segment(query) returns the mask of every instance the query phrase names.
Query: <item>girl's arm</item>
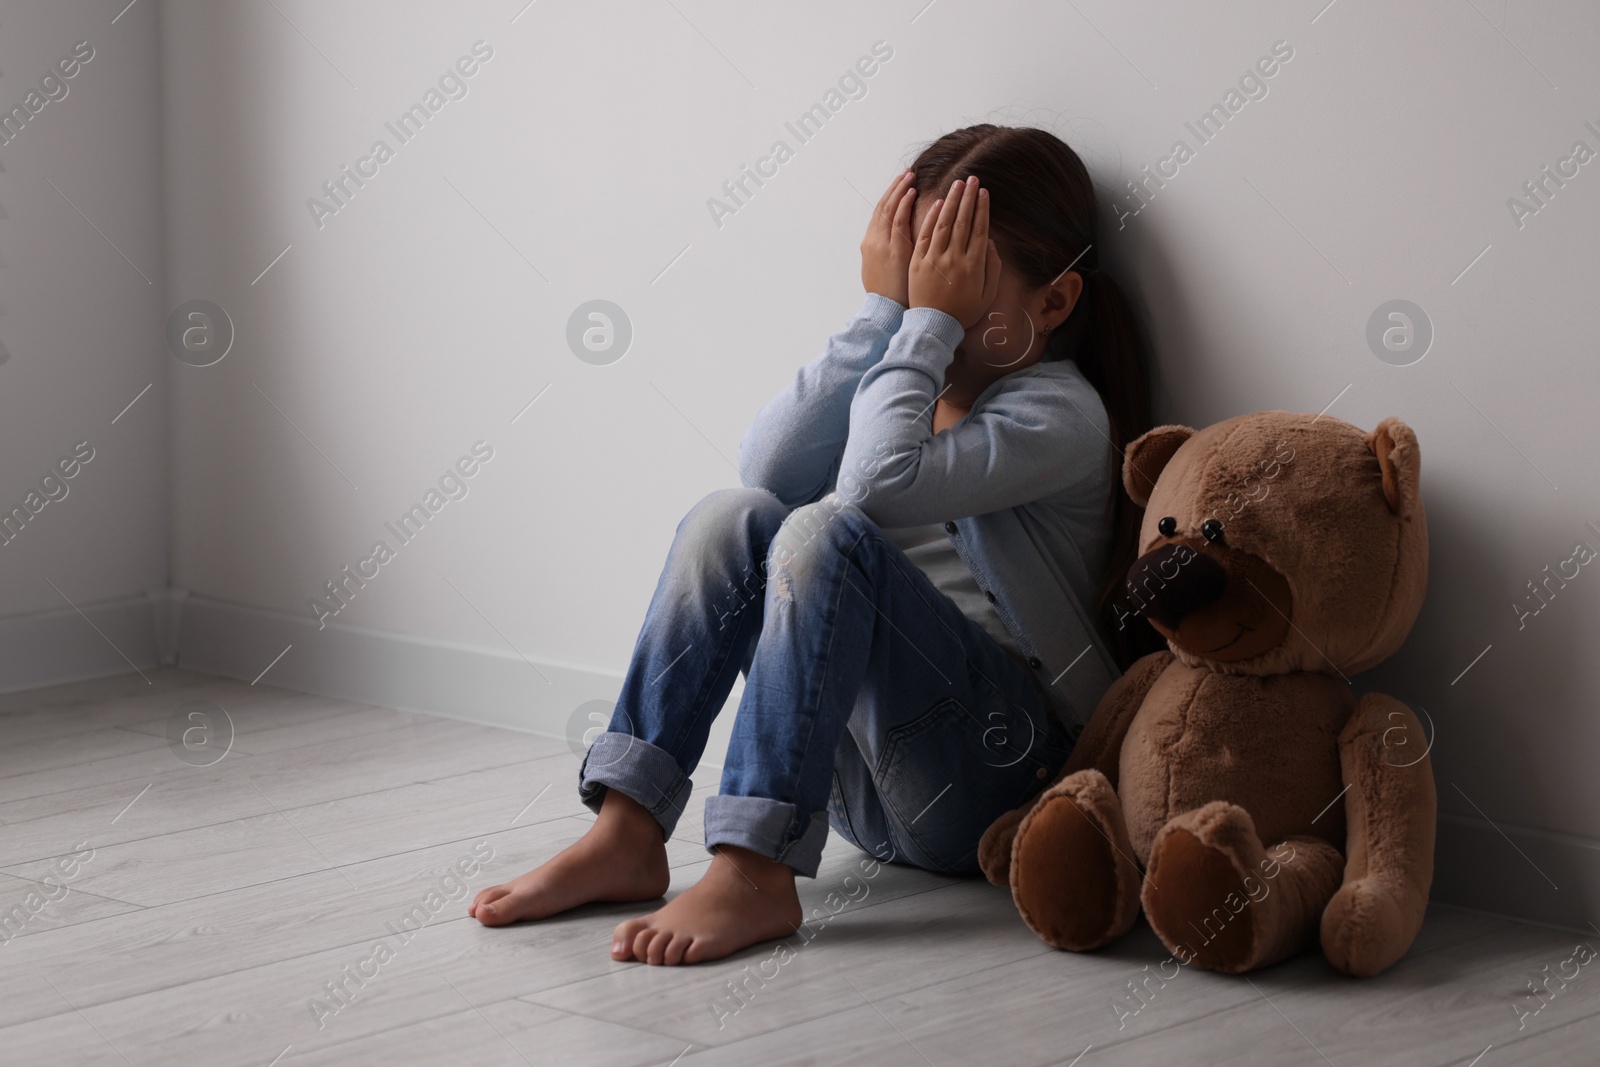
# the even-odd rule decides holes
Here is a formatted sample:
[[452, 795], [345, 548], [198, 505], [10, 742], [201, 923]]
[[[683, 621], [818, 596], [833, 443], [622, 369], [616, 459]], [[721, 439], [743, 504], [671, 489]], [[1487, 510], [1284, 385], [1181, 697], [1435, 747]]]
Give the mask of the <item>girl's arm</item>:
[[864, 374], [884, 356], [905, 312], [902, 304], [876, 293], [868, 293], [858, 315], [842, 330], [830, 338], [821, 356], [801, 368], [787, 387], [760, 409], [739, 444], [739, 470], [744, 486], [766, 488], [792, 507], [820, 498], [831, 478], [850, 430], [850, 402]]
[[880, 526], [897, 527], [949, 520], [1003, 509], [1057, 495], [1080, 484], [1105, 478], [1110, 468], [1109, 427], [1100, 398], [1082, 378], [1039, 379], [1038, 388], [1002, 388], [960, 424], [935, 435], [932, 431], [932, 412], [947, 367], [965, 332], [956, 318], [932, 307], [917, 307], [906, 311], [883, 359], [864, 374], [851, 404], [849, 432], [838, 476], [839, 492]]
[[1029, 381], [1008, 383], [954, 427], [941, 434], [932, 434], [932, 411], [956, 347], [996, 296], [1001, 266], [995, 243], [989, 239], [988, 195], [972, 178], [953, 184], [950, 197], [936, 201], [924, 219], [908, 266], [909, 309], [884, 358], [864, 375], [852, 401], [850, 431], [837, 481], [841, 494], [881, 527], [916, 525], [986, 513], [1056, 496], [1092, 479], [1107, 479], [1112, 472], [1104, 406], [1081, 374], [1060, 378], [1032, 371]]
[[792, 383], [759, 411], [740, 444], [740, 476], [745, 486], [766, 488], [792, 507], [819, 499], [833, 478], [850, 428], [849, 403], [864, 373], [882, 358], [908, 304], [908, 273], [912, 247], [910, 226], [915, 190], [910, 169], [895, 177], [879, 199], [861, 244], [863, 285], [868, 293], [861, 310], [849, 326], [831, 338], [822, 356], [801, 369]]

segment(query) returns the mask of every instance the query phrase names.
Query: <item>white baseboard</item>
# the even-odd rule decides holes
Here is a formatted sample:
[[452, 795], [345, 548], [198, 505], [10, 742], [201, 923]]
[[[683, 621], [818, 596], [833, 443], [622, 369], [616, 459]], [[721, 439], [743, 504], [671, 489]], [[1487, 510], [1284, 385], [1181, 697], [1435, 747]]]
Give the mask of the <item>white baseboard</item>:
[[[335, 623], [320, 628], [306, 616], [238, 605], [201, 596], [182, 598], [178, 666], [186, 669], [312, 693], [519, 730], [571, 741], [593, 725], [583, 707], [595, 701], [614, 702], [622, 685], [621, 673], [524, 658], [510, 651], [489, 650]], [[695, 781], [710, 781], [722, 765], [733, 717], [723, 713], [714, 724]], [[740, 678], [729, 697], [729, 711], [736, 705], [743, 686]]]
[[[141, 670], [157, 665], [159, 626], [177, 624], [178, 666], [186, 669], [318, 694], [568, 739], [590, 724], [575, 715], [588, 701], [613, 701], [621, 687], [620, 673], [522, 658], [515, 653], [459, 645], [333, 623], [320, 630], [310, 618], [169, 591], [169, 596], [135, 597], [69, 609], [0, 619], [0, 691], [11, 691], [127, 672], [130, 660]], [[1600, 925], [1600, 841], [1446, 814], [1439, 817], [1432, 899], [1442, 903], [1590, 934]], [[727, 710], [716, 722], [697, 779], [711, 782], [721, 762], [741, 686], [736, 685]]]
[[178, 666], [186, 669], [312, 693], [564, 738], [574, 711], [590, 700], [614, 701], [621, 687], [622, 675], [524, 658], [513, 652], [477, 648], [330, 622], [320, 629], [310, 617], [240, 605], [192, 594], [182, 601]]
[[10, 692], [155, 668], [158, 659], [150, 599], [142, 595], [42, 612], [0, 617], [0, 692]]
[[1438, 902], [1580, 932], [1593, 937], [1600, 926], [1600, 841], [1501, 823], [1491, 824], [1478, 819], [1443, 814], [1439, 815], [1432, 899]]

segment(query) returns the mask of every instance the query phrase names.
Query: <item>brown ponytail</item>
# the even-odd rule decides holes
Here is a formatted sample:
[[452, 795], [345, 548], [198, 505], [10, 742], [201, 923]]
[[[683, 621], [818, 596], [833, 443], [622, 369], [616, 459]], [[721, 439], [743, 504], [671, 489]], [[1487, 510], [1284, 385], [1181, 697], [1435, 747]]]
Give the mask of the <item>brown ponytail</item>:
[[1098, 208], [1091, 178], [1074, 150], [1043, 129], [979, 124], [948, 133], [923, 149], [912, 165], [919, 198], [938, 195], [958, 179], [974, 174], [990, 192], [990, 230], [1004, 260], [1033, 288], [1048, 284], [1071, 269], [1083, 277], [1083, 293], [1066, 322], [1049, 336], [1043, 360], [1072, 359], [1099, 394], [1109, 418], [1113, 453], [1112, 536], [1106, 566], [1093, 610], [1113, 656], [1124, 669], [1140, 656], [1165, 645], [1141, 615], [1118, 613], [1115, 599], [1135, 558], [1142, 511], [1121, 490], [1120, 465], [1127, 444], [1151, 427], [1148, 344], [1121, 286], [1099, 267]]
[[1132, 307], [1115, 279], [1095, 267], [1084, 273], [1084, 292], [1067, 325], [1086, 311], [1078, 328], [1081, 336], [1064, 341], [1053, 338], [1044, 358], [1072, 358], [1106, 404], [1116, 451], [1113, 457], [1112, 537], [1107, 569], [1094, 606], [1097, 620], [1115, 658], [1124, 670], [1138, 657], [1166, 646], [1164, 642], [1140, 613], [1117, 610], [1126, 575], [1136, 558], [1143, 511], [1121, 488], [1121, 460], [1128, 443], [1151, 427], [1147, 345]]

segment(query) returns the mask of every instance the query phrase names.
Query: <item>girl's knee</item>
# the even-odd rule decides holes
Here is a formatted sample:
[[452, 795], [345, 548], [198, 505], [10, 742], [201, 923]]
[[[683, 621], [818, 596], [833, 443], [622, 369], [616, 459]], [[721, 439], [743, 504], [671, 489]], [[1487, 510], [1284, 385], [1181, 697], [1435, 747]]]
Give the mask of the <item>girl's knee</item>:
[[769, 561], [772, 567], [803, 573], [811, 569], [811, 565], [819, 559], [835, 557], [851, 550], [872, 523], [858, 507], [845, 501], [836, 493], [830, 493], [819, 501], [796, 508], [787, 515], [774, 540]]
[[715, 514], [735, 514], [748, 510], [771, 511], [783, 516], [789, 510], [774, 493], [764, 488], [745, 486], [719, 488], [708, 493], [697, 502], [690, 514], [705, 510]]
[[771, 491], [752, 487], [734, 487], [715, 490], [700, 499], [685, 516], [678, 526], [678, 541], [701, 551], [726, 554], [747, 543], [753, 534], [766, 541], [781, 524], [789, 510]]

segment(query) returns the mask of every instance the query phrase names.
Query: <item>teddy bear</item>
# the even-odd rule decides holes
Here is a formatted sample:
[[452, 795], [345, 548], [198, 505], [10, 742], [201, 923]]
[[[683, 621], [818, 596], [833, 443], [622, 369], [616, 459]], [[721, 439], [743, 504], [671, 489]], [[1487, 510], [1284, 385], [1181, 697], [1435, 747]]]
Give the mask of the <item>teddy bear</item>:
[[1349, 676], [1377, 665], [1399, 649], [1421, 608], [1427, 576], [1427, 527], [1419, 490], [1419, 449], [1413, 430], [1391, 417], [1368, 433], [1334, 417], [1271, 411], [1242, 415], [1199, 430], [1166, 424], [1131, 442], [1122, 467], [1123, 487], [1144, 510], [1137, 559], [1128, 572], [1124, 623], [1142, 614], [1168, 645], [1138, 660], [1106, 691], [1057, 778], [1029, 804], [997, 819], [980, 840], [979, 863], [990, 882], [1009, 887], [1025, 924], [1051, 946], [1082, 952], [1106, 945], [1129, 931], [1141, 913], [1178, 960], [1203, 969], [1238, 974], [1287, 958], [1317, 941], [1331, 966], [1351, 976], [1375, 976], [1403, 956], [1420, 928], [1432, 878], [1436, 798], [1425, 733], [1410, 707], [1382, 693], [1353, 696]]

